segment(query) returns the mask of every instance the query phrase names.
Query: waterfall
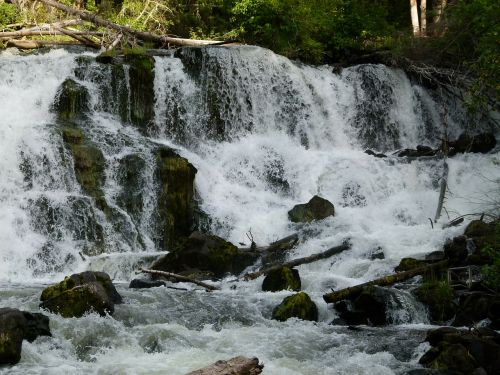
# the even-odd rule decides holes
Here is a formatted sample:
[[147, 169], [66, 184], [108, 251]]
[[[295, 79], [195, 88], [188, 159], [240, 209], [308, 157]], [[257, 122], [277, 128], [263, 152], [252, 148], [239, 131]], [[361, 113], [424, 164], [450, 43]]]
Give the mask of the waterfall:
[[[448, 219], [445, 215], [434, 229], [428, 224], [436, 209], [442, 165], [440, 160], [424, 159], [409, 162], [391, 155], [396, 150], [421, 144], [438, 147], [445, 132], [453, 139], [471, 126], [472, 120], [452, 95], [425, 87], [398, 70], [381, 65], [358, 65], [338, 71], [329, 66], [307, 66], [254, 46], [183, 48], [169, 55], [154, 57], [154, 76], [140, 78], [128, 64], [103, 64], [95, 61], [95, 54], [57, 50], [25, 57], [8, 50], [0, 56], [0, 286], [37, 284], [56, 281], [71, 273], [88, 269], [108, 271], [115, 281], [129, 282], [136, 268], [169, 250], [168, 238], [164, 239], [164, 219], [159, 212], [158, 150], [173, 150], [196, 168], [195, 186], [196, 210], [204, 217], [202, 226], [234, 243], [248, 242], [245, 235], [250, 229], [257, 243], [263, 245], [299, 230], [303, 240], [292, 256], [308, 256], [350, 239], [353, 249], [329, 259], [300, 267], [303, 288], [320, 307], [320, 326], [286, 322], [283, 335], [279, 325], [264, 318], [285, 294], [260, 293], [260, 281], [241, 283], [236, 293], [223, 283], [222, 300], [194, 293], [165, 296], [158, 291], [144, 292], [143, 298], [129, 292], [130, 304], [114, 321], [87, 317], [73, 326], [60, 319], [56, 323], [66, 339], [87, 324], [97, 333], [99, 324], [115, 339], [127, 329], [131, 344], [100, 342], [86, 349], [85, 342], [76, 343], [74, 359], [60, 337], [57, 348], [41, 348], [31, 343], [27, 349], [32, 357], [47, 350], [55, 362], [59, 352], [72, 357], [65, 363], [83, 373], [110, 366], [128, 358], [128, 345], [172, 366], [197, 355], [197, 361], [230, 351], [227, 344], [268, 360], [269, 374], [326, 374], [333, 368], [344, 373], [392, 373], [414, 362], [408, 353], [399, 357], [358, 347], [355, 338], [326, 325], [336, 314], [321, 301], [323, 292], [354, 285], [390, 273], [402, 257], [419, 256], [441, 248], [446, 238], [460, 234], [464, 228], [440, 228]], [[449, 160], [449, 192], [445, 205], [451, 217], [488, 210], [487, 192], [495, 191], [499, 157], [498, 148], [495, 153], [458, 155]], [[286, 214], [295, 204], [307, 202], [315, 194], [333, 202], [337, 215], [312, 224], [290, 224]], [[86, 92], [86, 112], [67, 127], [53, 106], [68, 78]], [[92, 188], [84, 187], [73, 163], [76, 151], [67, 141], [68, 136], [85, 138], [83, 146], [103, 169], [93, 170], [101, 182]], [[405, 292], [399, 292], [390, 314], [394, 325], [427, 323], [424, 310]], [[171, 307], [190, 304], [210, 310], [196, 315], [194, 306], [182, 314]], [[294, 340], [305, 340], [311, 348], [302, 353], [292, 345]], [[379, 159], [364, 153], [367, 148], [389, 155]], [[20, 305], [36, 306], [36, 297], [28, 302], [8, 299]], [[491, 129], [491, 124], [479, 123], [474, 130]], [[264, 340], [268, 348], [258, 348], [252, 341]], [[373, 252], [383, 252], [384, 259], [371, 259]], [[350, 358], [342, 344], [356, 351]], [[158, 336], [154, 327], [169, 327]], [[226, 302], [235, 310], [226, 312]]]

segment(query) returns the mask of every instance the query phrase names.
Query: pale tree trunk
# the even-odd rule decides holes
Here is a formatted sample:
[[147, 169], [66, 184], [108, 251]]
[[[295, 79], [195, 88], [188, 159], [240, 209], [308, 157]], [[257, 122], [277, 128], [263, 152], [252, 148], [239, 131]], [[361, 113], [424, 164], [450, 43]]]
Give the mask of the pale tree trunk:
[[440, 21], [445, 8], [447, 5], [447, 0], [439, 0], [439, 1], [435, 7], [435, 10], [434, 23], [436, 23]]
[[420, 0], [420, 35], [422, 36], [426, 36], [426, 0]]
[[410, 0], [411, 12], [411, 16], [413, 31], [413, 35], [415, 36], [419, 36], [420, 34], [420, 28], [419, 24], [418, 11], [417, 0]]

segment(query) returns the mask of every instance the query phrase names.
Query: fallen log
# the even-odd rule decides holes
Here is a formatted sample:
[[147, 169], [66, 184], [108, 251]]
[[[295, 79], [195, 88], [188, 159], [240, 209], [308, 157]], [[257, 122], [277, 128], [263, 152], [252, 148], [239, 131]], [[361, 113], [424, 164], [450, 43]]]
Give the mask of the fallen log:
[[95, 14], [67, 6], [57, 1], [51, 0], [39, 0], [40, 2], [65, 12], [79, 17], [84, 20], [94, 23], [96, 25], [112, 29], [118, 31], [119, 33], [123, 33], [131, 35], [140, 40], [158, 43], [162, 45], [191, 46], [220, 45], [226, 43], [222, 41], [201, 40], [178, 38], [158, 35], [147, 32], [136, 30], [127, 26], [122, 26], [111, 22]]
[[[28, 36], [37, 36], [52, 35], [56, 36], [63, 35], [68, 35], [68, 34], [58, 29], [52, 28], [51, 29], [41, 30], [21, 30], [13, 32], [0, 32], [0, 39], [9, 38], [18, 38]], [[81, 31], [75, 31], [71, 30], [70, 32], [74, 35], [80, 35], [85, 36], [89, 35], [94, 36], [102, 36], [105, 34], [101, 32]]]
[[372, 286], [387, 286], [410, 279], [411, 278], [423, 274], [431, 269], [446, 266], [448, 263], [448, 259], [415, 269], [390, 275], [361, 284], [322, 295], [326, 303], [333, 303], [350, 298], [355, 297], [361, 293], [365, 287]]
[[180, 281], [193, 283], [197, 285], [201, 286], [210, 291], [219, 290], [220, 288], [191, 278], [173, 273], [162, 271], [146, 269], [140, 268], [139, 270], [144, 273], [147, 273], [162, 276], [168, 278], [172, 278], [177, 280]]
[[23, 40], [9, 39], [6, 43], [7, 47], [15, 47], [21, 49], [37, 49], [43, 47], [61, 46], [76, 45], [82, 46], [83, 44], [77, 41], [51, 41], [29, 40]]
[[100, 45], [96, 43], [92, 40], [86, 37], [71, 30], [66, 29], [58, 27], [56, 27], [56, 30], [76, 40], [81, 42], [81, 43], [93, 48], [99, 49]]
[[311, 263], [323, 259], [325, 259], [349, 249], [351, 244], [345, 243], [339, 246], [333, 247], [321, 253], [317, 253], [306, 257], [300, 258], [295, 259], [291, 261], [273, 265], [265, 268], [253, 273], [246, 274], [244, 277], [245, 280], [251, 280], [255, 279], [260, 276], [284, 267], [292, 268], [300, 265], [305, 264]]
[[239, 248], [240, 251], [256, 251], [262, 253], [266, 253], [283, 252], [291, 249], [295, 246], [299, 239], [299, 233], [295, 233], [278, 240], [273, 242], [267, 246], [258, 246], [254, 248], [250, 247], [246, 248]]
[[212, 365], [206, 367], [192, 372], [185, 375], [257, 375], [262, 373], [263, 365], [259, 364], [258, 358], [248, 358], [241, 356], [240, 356], [224, 361], [218, 361]]

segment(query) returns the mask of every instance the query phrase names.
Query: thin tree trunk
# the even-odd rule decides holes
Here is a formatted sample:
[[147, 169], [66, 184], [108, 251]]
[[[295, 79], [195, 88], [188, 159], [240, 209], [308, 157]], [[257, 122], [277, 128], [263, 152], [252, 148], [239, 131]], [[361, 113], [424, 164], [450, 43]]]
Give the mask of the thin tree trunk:
[[426, 0], [420, 0], [420, 36], [426, 36]]
[[444, 10], [447, 5], [447, 0], [440, 0], [437, 4], [434, 11], [435, 13], [434, 19], [434, 23], [436, 23], [440, 21], [443, 14]]
[[179, 281], [194, 283], [195, 284], [203, 287], [208, 290], [212, 291], [215, 290], [219, 290], [219, 288], [209, 284], [184, 276], [173, 273], [161, 271], [146, 269], [140, 268], [139, 270], [144, 273], [147, 273], [166, 277], [175, 279]]
[[133, 36], [143, 41], [148, 41], [162, 44], [162, 45], [191, 46], [213, 45], [218, 44], [223, 44], [224, 42], [220, 41], [198, 40], [191, 39], [175, 38], [166, 36], [162, 36], [146, 32], [136, 30], [126, 26], [117, 25], [94, 14], [67, 6], [57, 1], [49, 0], [39, 0], [40, 2], [52, 7], [59, 9], [69, 14], [76, 15], [82, 19], [93, 23], [97, 25], [115, 30], [121, 33], [125, 33]]
[[434, 220], [435, 224], [439, 219], [440, 218], [443, 205], [447, 186], [447, 183], [449, 168], [445, 158], [443, 165], [443, 172], [440, 184], [440, 193], [438, 201], [438, 204]]
[[[413, 30], [413, 35], [415, 36], [419, 36], [420, 34], [420, 28], [419, 24], [418, 11], [417, 0], [410, 0], [411, 14], [411, 18]], [[44, 2], [46, 1], [42, 0], [40, 1]]]
[[361, 284], [322, 295], [326, 303], [333, 303], [350, 298], [355, 297], [361, 293], [365, 287], [372, 286], [388, 286], [398, 282], [401, 282], [422, 274], [433, 268], [446, 266], [449, 260], [445, 260], [416, 269], [390, 275]]
[[256, 375], [261, 374], [262, 370], [264, 366], [259, 364], [258, 358], [248, 358], [241, 356], [240, 356], [224, 361], [218, 361], [214, 364], [206, 367], [202, 369], [191, 372], [185, 375]]
[[291, 268], [299, 265], [306, 264], [314, 262], [318, 260], [325, 259], [342, 252], [350, 248], [350, 244], [342, 244], [342, 245], [331, 248], [321, 253], [317, 253], [306, 257], [300, 258], [287, 262], [271, 266], [254, 273], [247, 274], [243, 277], [247, 280], [252, 280], [260, 276], [284, 267], [288, 267]]

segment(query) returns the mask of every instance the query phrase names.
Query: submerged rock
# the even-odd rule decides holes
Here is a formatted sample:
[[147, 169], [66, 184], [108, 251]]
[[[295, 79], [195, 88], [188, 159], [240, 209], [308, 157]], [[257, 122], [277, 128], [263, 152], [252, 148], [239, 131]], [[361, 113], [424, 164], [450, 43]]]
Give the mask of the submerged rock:
[[301, 281], [298, 270], [287, 267], [283, 267], [279, 269], [269, 272], [264, 279], [262, 286], [262, 291], [269, 291], [274, 292], [284, 290], [290, 290], [299, 291], [301, 287]]
[[129, 283], [129, 288], [137, 289], [150, 288], [157, 287], [166, 286], [166, 282], [159, 280], [152, 280], [138, 279], [134, 279]]
[[10, 308], [0, 308], [0, 365], [5, 364], [15, 364], [19, 361], [21, 357], [22, 341], [25, 339], [32, 343], [38, 336], [51, 336], [49, 325], [49, 318], [43, 314], [37, 313], [31, 313]]
[[235, 246], [219, 237], [198, 232], [193, 232], [189, 237], [179, 242], [175, 248], [168, 254], [160, 258], [152, 265], [152, 269], [169, 272], [180, 273], [184, 275], [196, 274], [202, 271], [208, 271], [218, 278], [222, 278], [226, 273], [237, 275], [242, 272], [245, 268], [253, 264], [259, 256], [258, 252], [250, 251], [241, 251]]
[[293, 207], [288, 213], [289, 220], [295, 223], [304, 222], [310, 222], [314, 220], [320, 220], [330, 216], [334, 216], [335, 212], [334, 205], [327, 200], [316, 195], [309, 202], [305, 204], [300, 204]]
[[285, 321], [291, 318], [296, 318], [304, 320], [317, 321], [318, 319], [318, 310], [316, 305], [305, 292], [301, 292], [285, 298], [280, 305], [279, 305], [273, 310], [272, 319], [280, 321]]
[[106, 273], [100, 272], [86, 271], [86, 272], [75, 274], [65, 278], [62, 282], [48, 287], [44, 289], [40, 298], [41, 302], [40, 307], [44, 308], [52, 312], [59, 314], [64, 317], [79, 317], [88, 312], [95, 311], [101, 315], [112, 314], [114, 311], [114, 303], [122, 303], [122, 298], [114, 286], [110, 278]]

